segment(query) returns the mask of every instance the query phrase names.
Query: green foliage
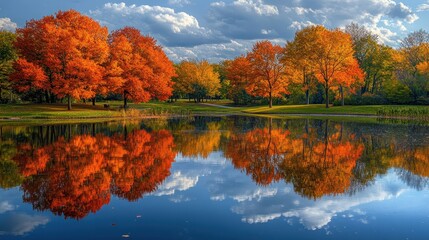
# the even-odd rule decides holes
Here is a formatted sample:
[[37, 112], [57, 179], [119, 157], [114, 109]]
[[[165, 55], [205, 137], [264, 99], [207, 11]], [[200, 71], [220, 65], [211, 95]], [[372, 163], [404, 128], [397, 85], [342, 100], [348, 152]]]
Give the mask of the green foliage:
[[391, 117], [393, 116], [402, 117], [421, 118], [425, 119], [429, 119], [429, 108], [425, 107], [426, 108], [420, 107], [413, 107], [408, 106], [404, 107], [384, 107], [380, 109], [377, 111], [377, 115], [382, 116], [387, 116]]
[[397, 83], [392, 83], [386, 86], [385, 87], [383, 94], [386, 99], [391, 103], [398, 104], [404, 104], [411, 103], [413, 100], [412, 96], [412, 92], [409, 88], [409, 87], [403, 84], [396, 82]]
[[[344, 99], [345, 105], [383, 105], [388, 103], [387, 98], [386, 100], [383, 96], [367, 92], [361, 95], [352, 95]], [[341, 104], [341, 100], [335, 100], [333, 105], [340, 106]]]
[[16, 38], [16, 34], [11, 32], [5, 31], [0, 31], [0, 103], [7, 100], [3, 99], [5, 92], [9, 96], [8, 100], [12, 100], [13, 96], [11, 90], [11, 84], [9, 80], [9, 74], [11, 74], [13, 70], [13, 62], [17, 59], [17, 54], [16, 50], [13, 45]]

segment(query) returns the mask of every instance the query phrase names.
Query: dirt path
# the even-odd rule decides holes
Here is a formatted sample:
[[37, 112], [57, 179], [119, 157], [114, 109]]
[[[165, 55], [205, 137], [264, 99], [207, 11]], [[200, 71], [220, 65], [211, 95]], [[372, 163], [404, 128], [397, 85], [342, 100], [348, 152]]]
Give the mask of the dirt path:
[[230, 109], [234, 109], [236, 107], [233, 107], [222, 105], [207, 103], [199, 103], [202, 105], [217, 107], [222, 108]]

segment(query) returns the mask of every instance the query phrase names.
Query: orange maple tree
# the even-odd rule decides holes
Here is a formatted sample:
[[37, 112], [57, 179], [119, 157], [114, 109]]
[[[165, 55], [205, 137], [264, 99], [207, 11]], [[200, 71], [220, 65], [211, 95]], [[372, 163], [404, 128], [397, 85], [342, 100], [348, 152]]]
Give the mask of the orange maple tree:
[[[33, 20], [27, 23], [26, 27], [17, 30], [17, 41], [16, 46], [22, 58], [33, 65], [26, 64], [26, 61], [18, 61], [15, 65], [15, 70], [20, 71], [37, 71], [33, 74], [27, 74], [27, 76], [39, 76], [40, 69], [44, 70], [46, 76], [43, 80], [47, 83], [35, 85], [37, 87], [43, 86], [42, 90], [48, 91], [60, 98], [67, 97], [68, 101], [68, 109], [71, 110], [71, 98], [80, 99], [94, 97], [97, 92], [98, 85], [102, 82], [104, 69], [101, 65], [107, 60], [108, 54], [108, 45], [107, 43], [108, 31], [106, 27], [101, 27], [98, 22], [73, 10], [67, 11], [60, 11], [53, 16], [49, 16], [45, 17], [40, 20]], [[19, 74], [14, 74], [11, 79], [19, 86], [21, 84], [21, 79]], [[25, 82], [31, 81], [39, 82], [43, 79], [37, 78], [24, 78]], [[17, 90], [23, 90], [18, 87]]]
[[279, 97], [283, 94], [287, 93], [287, 87], [289, 84], [289, 78], [287, 78], [286, 67], [281, 60], [283, 57], [284, 51], [282, 47], [278, 45], [274, 45], [268, 41], [262, 41], [256, 43], [253, 47], [252, 51], [247, 54], [247, 58], [250, 63], [250, 68], [252, 76], [249, 80], [246, 89], [251, 95], [266, 97], [269, 99], [269, 106], [271, 109], [274, 96], [275, 97]]
[[112, 33], [109, 38], [111, 53], [110, 61], [107, 65], [107, 78], [113, 81], [113, 91], [123, 95], [124, 101], [124, 107], [127, 107], [127, 100], [131, 99], [138, 102], [146, 102], [151, 99], [166, 100], [171, 96], [173, 83], [171, 79], [175, 74], [175, 70], [173, 65], [160, 46], [156, 44], [156, 40], [149, 36], [142, 36], [139, 30], [131, 27], [126, 27]]
[[357, 61], [354, 56], [353, 43], [350, 35], [338, 29], [333, 30], [329, 30], [321, 26], [312, 26], [308, 28], [312, 28], [317, 29], [314, 31], [310, 31], [315, 34], [314, 41], [316, 43], [311, 45], [311, 50], [312, 54], [308, 56], [314, 71], [316, 78], [324, 85], [325, 93], [326, 108], [329, 108], [329, 91], [331, 87], [337, 84], [340, 85], [346, 85], [348, 86], [357, 79], [363, 79], [364, 74], [360, 68]]
[[[246, 56], [240, 56], [229, 62], [226, 70], [227, 74], [227, 79], [230, 80], [230, 86], [228, 94], [233, 97], [233, 98], [237, 96], [241, 93], [246, 91], [246, 86], [252, 77], [252, 75], [250, 63]], [[239, 102], [238, 98], [236, 101], [234, 102]]]

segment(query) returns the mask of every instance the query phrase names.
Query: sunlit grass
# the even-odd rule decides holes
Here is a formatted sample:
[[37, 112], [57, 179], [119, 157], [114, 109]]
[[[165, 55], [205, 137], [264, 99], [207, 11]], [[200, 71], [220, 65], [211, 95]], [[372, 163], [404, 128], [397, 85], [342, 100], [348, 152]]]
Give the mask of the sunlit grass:
[[[173, 103], [165, 102], [154, 102], [137, 104], [133, 103], [129, 103], [129, 109], [125, 112], [121, 107], [123, 103], [119, 101], [99, 102], [95, 107], [90, 104], [74, 104], [72, 110], [68, 111], [65, 104], [13, 104], [0, 105], [0, 118], [5, 119], [71, 119], [116, 118], [133, 118], [151, 116], [165, 116], [180, 115], [203, 114], [241, 114], [264, 115], [288, 115], [292, 114], [338, 116], [345, 115], [380, 116], [393, 117], [397, 116], [406, 117], [419, 117], [424, 116], [426, 119], [429, 115], [429, 106], [385, 106], [379, 105], [357, 106], [333, 106], [327, 109], [324, 104], [302, 105], [291, 105], [273, 106], [273, 109], [266, 106], [258, 106], [236, 107], [232, 105], [230, 101], [212, 101], [201, 103], [196, 103], [185, 100], [181, 100]], [[109, 104], [110, 108], [104, 108], [105, 103]]]

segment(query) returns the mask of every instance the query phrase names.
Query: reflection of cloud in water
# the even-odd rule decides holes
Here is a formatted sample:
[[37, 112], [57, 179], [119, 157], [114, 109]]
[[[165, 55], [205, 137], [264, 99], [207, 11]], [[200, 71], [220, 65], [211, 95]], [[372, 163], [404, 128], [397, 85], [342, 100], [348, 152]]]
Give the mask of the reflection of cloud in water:
[[[201, 177], [214, 174], [215, 176], [223, 169], [226, 164], [226, 159], [221, 157], [221, 152], [215, 152], [211, 153], [207, 159], [190, 158], [186, 157], [186, 158], [181, 155], [176, 156], [175, 161], [173, 164], [171, 176], [167, 178], [163, 184], [159, 186], [157, 191], [151, 195], [158, 196], [174, 195], [178, 192], [186, 191], [196, 186], [198, 182]], [[186, 197], [187, 198], [182, 197], [179, 199], [173, 197], [169, 199], [174, 202], [179, 202], [188, 201], [192, 198]]]
[[[213, 159], [210, 155], [207, 159], [185, 158], [179, 156], [173, 166], [172, 174], [154, 195], [160, 196], [165, 195], [171, 195], [170, 200], [177, 202], [189, 201], [191, 198], [186, 191], [200, 183], [208, 190], [213, 201], [222, 201], [228, 199], [233, 199], [237, 203], [230, 208], [234, 213], [242, 215], [242, 221], [249, 223], [265, 223], [283, 217], [289, 221], [295, 218], [308, 229], [320, 229], [326, 226], [337, 215], [349, 214], [346, 211], [354, 211], [353, 213], [359, 215], [357, 220], [363, 223], [367, 223], [364, 212], [357, 208], [363, 204], [391, 199], [399, 196], [404, 190], [405, 186], [392, 170], [374, 183], [374, 184], [351, 196], [345, 194], [336, 196], [326, 196], [315, 201], [304, 198], [294, 192], [292, 184], [285, 184], [284, 182], [274, 183], [265, 187], [257, 186], [244, 172], [238, 171], [230, 164], [225, 164], [219, 153], [214, 153]], [[211, 175], [202, 182], [200, 177]]]
[[[232, 208], [235, 213], [243, 215], [242, 221], [249, 223], [264, 223], [280, 217], [290, 218], [295, 217], [307, 228], [312, 230], [319, 229], [325, 226], [330, 222], [332, 218], [343, 212], [348, 211], [363, 204], [391, 199], [400, 195], [403, 191], [401, 183], [387, 176], [374, 185], [352, 196], [345, 195], [325, 197], [316, 201], [312, 201], [302, 198], [294, 193], [285, 193], [280, 191], [275, 195], [258, 201], [242, 202]], [[359, 215], [366, 214], [360, 210], [356, 210]], [[233, 199], [235, 196], [227, 196]], [[299, 201], [299, 205], [296, 205], [297, 201]], [[237, 189], [237, 192], [241, 190]]]
[[34, 230], [34, 229], [40, 225], [46, 225], [49, 221], [48, 217], [35, 215], [33, 216], [29, 215], [20, 213], [11, 213], [13, 214], [8, 214], [0, 216], [0, 235], [23, 235]]
[[161, 185], [158, 189], [153, 195], [158, 196], [168, 195], [172, 195], [177, 191], [184, 191], [189, 189], [193, 187], [197, 184], [199, 177], [197, 174], [196, 176], [184, 175], [181, 171], [177, 171], [179, 172], [176, 172]]
[[0, 202], [0, 214], [10, 211], [14, 210], [14, 206], [12, 205], [7, 201], [4, 201]]
[[239, 202], [257, 200], [255, 201], [260, 201], [262, 198], [267, 197], [271, 197], [276, 195], [277, 193], [277, 189], [275, 188], [259, 188], [254, 190], [246, 192], [246, 193], [237, 195], [232, 197], [235, 200]]

